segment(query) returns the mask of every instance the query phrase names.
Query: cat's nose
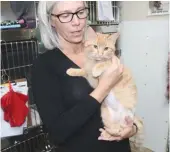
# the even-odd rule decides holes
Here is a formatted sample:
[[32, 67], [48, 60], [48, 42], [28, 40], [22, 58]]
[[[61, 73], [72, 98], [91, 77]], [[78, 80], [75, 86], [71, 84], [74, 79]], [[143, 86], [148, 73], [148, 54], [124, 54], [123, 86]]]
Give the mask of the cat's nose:
[[102, 58], [103, 56], [103, 54], [99, 54], [99, 58]]
[[99, 56], [102, 57], [103, 55], [103, 53], [101, 52], [99, 52]]

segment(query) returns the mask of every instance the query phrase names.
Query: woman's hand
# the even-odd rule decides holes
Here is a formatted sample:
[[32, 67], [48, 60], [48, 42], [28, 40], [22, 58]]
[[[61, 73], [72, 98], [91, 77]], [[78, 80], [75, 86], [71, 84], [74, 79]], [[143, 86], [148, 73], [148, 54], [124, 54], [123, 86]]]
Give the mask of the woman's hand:
[[107, 96], [110, 91], [114, 86], [117, 81], [121, 78], [123, 71], [123, 66], [124, 65], [120, 64], [120, 61], [115, 55], [112, 60], [112, 64], [100, 77], [99, 83], [97, 87], [90, 95], [96, 99], [99, 103], [103, 102], [104, 98]]
[[126, 129], [122, 130], [122, 133], [121, 131], [119, 136], [110, 136], [107, 131], [107, 129], [102, 129], [101, 127], [100, 131], [101, 133], [99, 139], [98, 137], [99, 140], [114, 141], [119, 141], [124, 139], [129, 138], [136, 134], [136, 128], [133, 124], [133, 126], [125, 128]]
[[112, 59], [112, 63], [110, 67], [108, 67], [108, 69], [100, 76], [99, 85], [99, 86], [104, 87], [110, 91], [114, 86], [117, 81], [121, 78], [123, 71], [123, 66], [124, 65], [120, 64], [120, 61], [115, 55]]
[[130, 119], [130, 117], [126, 117], [125, 119], [127, 127], [122, 130], [119, 134], [120, 135], [114, 136], [110, 135], [110, 131], [111, 132], [109, 128], [108, 127], [104, 127], [104, 129], [101, 128], [99, 131], [101, 132], [100, 137], [98, 138], [99, 140], [114, 141], [119, 141], [124, 139], [129, 138], [133, 136], [137, 133], [137, 128], [134, 124], [133, 126], [133, 121], [134, 120]]

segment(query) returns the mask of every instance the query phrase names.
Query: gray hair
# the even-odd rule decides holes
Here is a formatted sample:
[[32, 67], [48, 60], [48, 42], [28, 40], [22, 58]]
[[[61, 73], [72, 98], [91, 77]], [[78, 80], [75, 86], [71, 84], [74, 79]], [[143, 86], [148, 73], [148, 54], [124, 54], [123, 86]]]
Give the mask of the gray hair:
[[[57, 47], [60, 48], [61, 46], [59, 44], [59, 38], [57, 33], [53, 27], [51, 25], [51, 15], [50, 15], [53, 9], [57, 2], [55, 1], [39, 1], [38, 8], [38, 17], [39, 25], [41, 40], [43, 43], [45, 48], [51, 50]], [[85, 1], [85, 6], [87, 6], [86, 2]]]
[[57, 2], [55, 1], [39, 1], [38, 8], [38, 17], [40, 33], [41, 39], [44, 45], [44, 47], [50, 50], [56, 48], [54, 47], [59, 47], [59, 41], [58, 37], [57, 32], [56, 33], [51, 25], [51, 18], [50, 20], [51, 15], [50, 15], [52, 10]]

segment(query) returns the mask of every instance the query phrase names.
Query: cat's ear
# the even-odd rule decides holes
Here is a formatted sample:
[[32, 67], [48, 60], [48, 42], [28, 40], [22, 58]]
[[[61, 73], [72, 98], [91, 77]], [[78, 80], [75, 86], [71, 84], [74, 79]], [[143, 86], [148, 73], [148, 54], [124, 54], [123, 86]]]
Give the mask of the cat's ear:
[[103, 36], [104, 34], [96, 32], [96, 35], [99, 36]]
[[108, 37], [108, 40], [110, 40], [114, 42], [115, 44], [120, 35], [120, 33], [112, 33], [114, 34], [110, 34]]

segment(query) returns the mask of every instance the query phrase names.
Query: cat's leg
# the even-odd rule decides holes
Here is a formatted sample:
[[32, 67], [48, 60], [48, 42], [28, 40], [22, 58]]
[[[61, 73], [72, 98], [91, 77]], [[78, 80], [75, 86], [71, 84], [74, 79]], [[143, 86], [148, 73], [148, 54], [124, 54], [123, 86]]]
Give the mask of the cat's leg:
[[134, 109], [136, 105], [137, 101], [137, 87], [131, 73], [129, 69], [126, 68], [124, 72], [123, 86], [123, 90], [125, 91], [121, 92], [124, 94], [122, 94], [122, 98], [125, 98], [121, 100], [119, 100], [126, 108], [130, 109]]
[[101, 133], [98, 139], [101, 140], [110, 140], [112, 136], [105, 130], [105, 129], [101, 128], [99, 130]]
[[121, 97], [121, 92], [118, 94], [120, 94], [118, 100], [124, 107], [131, 110], [135, 108], [136, 103], [137, 99], [137, 96], [135, 92], [132, 92], [134, 91], [130, 88], [126, 89], [126, 87], [123, 92], [122, 90], [122, 95]]
[[123, 77], [118, 81], [112, 90], [117, 100], [118, 101], [126, 108], [131, 110], [135, 108], [137, 101], [137, 88], [135, 82], [131, 73], [129, 69], [125, 67], [124, 68], [123, 73]]
[[92, 69], [92, 75], [95, 77], [99, 77], [105, 70], [106, 68], [107, 70], [108, 64], [107, 62], [103, 62], [101, 63], [97, 63]]
[[116, 115], [117, 112], [112, 111], [112, 109], [107, 106], [109, 105], [106, 105], [105, 101], [104, 101], [101, 106], [101, 115], [104, 126], [104, 128], [110, 135], [115, 136], [119, 135], [120, 133], [121, 126], [118, 120], [118, 123], [116, 119], [118, 118], [115, 119]]
[[79, 76], [86, 77], [87, 74], [86, 73], [84, 69], [80, 69], [70, 68], [65, 72], [70, 76]]
[[118, 101], [126, 108], [128, 109], [132, 109], [131, 110], [135, 108], [137, 101], [137, 90], [135, 84], [130, 81], [126, 82], [128, 83], [124, 85], [123, 82], [120, 81], [117, 85], [117, 86], [112, 89], [113, 93]]
[[108, 127], [104, 127], [105, 130], [112, 136], [119, 136], [122, 129], [121, 130], [121, 125], [117, 123], [112, 124], [112, 127], [106, 128]]

